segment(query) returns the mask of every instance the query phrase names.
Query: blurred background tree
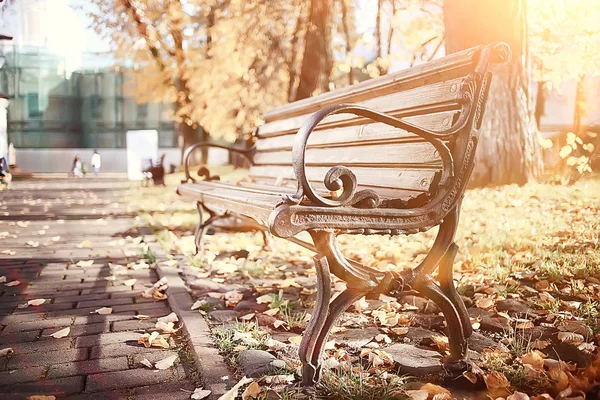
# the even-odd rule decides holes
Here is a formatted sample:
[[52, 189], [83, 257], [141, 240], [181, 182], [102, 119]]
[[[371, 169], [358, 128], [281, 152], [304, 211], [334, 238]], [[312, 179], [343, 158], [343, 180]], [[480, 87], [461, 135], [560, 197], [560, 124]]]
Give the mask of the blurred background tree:
[[[174, 104], [172, 118], [178, 123], [181, 150], [198, 140], [248, 141], [254, 128], [262, 122], [261, 114], [270, 108], [430, 60], [469, 47], [495, 41], [507, 41], [513, 49], [513, 62], [495, 78], [487, 116], [482, 127], [477, 166], [473, 181], [477, 185], [516, 183], [523, 184], [542, 172], [542, 153], [538, 131], [541, 90], [535, 91], [535, 80], [541, 82], [539, 89], [573, 78], [581, 80], [599, 72], [597, 45], [599, 0], [584, 0], [575, 4], [567, 0], [269, 0], [91, 0], [97, 8], [90, 15], [93, 27], [112, 42], [117, 53], [125, 62], [133, 60], [134, 68], [129, 70], [133, 89], [140, 102], [157, 101]], [[583, 101], [579, 101], [577, 116], [585, 109]]]

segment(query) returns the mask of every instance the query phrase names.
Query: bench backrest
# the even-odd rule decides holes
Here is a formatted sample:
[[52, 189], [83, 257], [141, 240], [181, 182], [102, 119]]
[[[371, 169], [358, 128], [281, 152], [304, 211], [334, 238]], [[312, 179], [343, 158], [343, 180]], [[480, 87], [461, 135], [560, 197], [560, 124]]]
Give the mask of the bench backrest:
[[[466, 104], [473, 100], [473, 81], [473, 74], [477, 68], [487, 70], [487, 65], [480, 65], [483, 46], [462, 51], [428, 63], [279, 107], [265, 113], [265, 122], [256, 132], [256, 149], [250, 174], [257, 181], [285, 180], [288, 185], [295, 185], [291, 152], [296, 132], [311, 115], [324, 107], [342, 103], [352, 103], [362, 105], [403, 119], [424, 129], [436, 131], [446, 131], [461, 123], [461, 127], [446, 140], [456, 160], [463, 159], [464, 149], [454, 149], [460, 135], [469, 135], [476, 121], [469, 115], [466, 125], [460, 115], [466, 113], [475, 114], [476, 104]], [[341, 114], [328, 117], [320, 123], [309, 139], [306, 156], [306, 172], [309, 180], [319, 185], [330, 168], [339, 165], [349, 167], [355, 174], [360, 187], [374, 189], [382, 198], [407, 199], [431, 190], [441, 166], [440, 156], [433, 146], [419, 137], [406, 131], [349, 114]], [[469, 168], [457, 164], [457, 168]]]

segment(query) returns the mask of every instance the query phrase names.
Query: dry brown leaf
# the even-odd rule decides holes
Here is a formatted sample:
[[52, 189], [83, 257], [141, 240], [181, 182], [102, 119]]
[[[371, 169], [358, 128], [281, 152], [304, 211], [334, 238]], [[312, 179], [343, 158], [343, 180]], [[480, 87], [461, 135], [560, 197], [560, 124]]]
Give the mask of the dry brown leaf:
[[15, 351], [11, 348], [3, 348], [5, 349], [0, 349], [0, 357], [4, 357], [10, 355], [12, 355], [14, 352]]
[[85, 268], [88, 267], [92, 266], [94, 264], [94, 260], [81, 260], [74, 265]]
[[488, 375], [484, 375], [484, 380], [492, 398], [505, 397], [510, 394], [510, 383], [504, 374], [498, 371], [491, 371]]
[[7, 250], [3, 250], [2, 253], [2, 254], [11, 255], [11, 256], [16, 255], [16, 251], [15, 251], [8, 249]]
[[452, 396], [450, 392], [446, 389], [440, 386], [431, 383], [427, 383], [422, 386], [421, 386], [419, 390], [421, 391], [425, 391], [428, 395], [427, 399], [432, 400], [435, 396], [440, 395], [444, 395], [449, 397], [447, 398], [452, 398]]
[[190, 398], [192, 399], [190, 400], [202, 400], [206, 398], [212, 393], [211, 390], [208, 390], [200, 388], [196, 388], [192, 394]]
[[159, 370], [164, 370], [172, 367], [178, 356], [176, 354], [171, 356], [170, 356], [155, 363], [155, 368]]
[[180, 321], [179, 320], [178, 316], [173, 312], [171, 312], [171, 313], [165, 316], [161, 317], [156, 320], [159, 322], [163, 322], [165, 323], [174, 322], [172, 323]]
[[6, 276], [0, 276], [0, 283], [5, 283], [7, 281]]
[[515, 391], [514, 393], [507, 397], [507, 400], [528, 400], [531, 398], [526, 394], [521, 392]]
[[483, 309], [487, 309], [491, 308], [494, 304], [493, 300], [490, 298], [486, 297], [482, 297], [476, 301], [476, 306], [479, 308]]
[[133, 317], [139, 320], [147, 320], [151, 319], [151, 317], [147, 315], [141, 314], [140, 314]]
[[113, 309], [110, 307], [103, 307], [99, 309], [97, 309], [93, 312], [90, 313], [96, 313], [102, 315], [107, 315], [112, 313]]
[[150, 334], [146, 333], [142, 335], [138, 340], [138, 344], [143, 344], [146, 348], [155, 347], [163, 348], [167, 349], [170, 347], [168, 343], [164, 337], [160, 335], [158, 331], [154, 331]]
[[147, 368], [154, 369], [154, 368], [153, 364], [150, 361], [145, 358], [141, 360], [140, 363], [141, 364], [147, 367]]
[[133, 278], [131, 279], [129, 279], [122, 282], [123, 284], [123, 285], [131, 287], [136, 283], [137, 279]]
[[252, 378], [243, 377], [242, 379], [227, 392], [218, 399], [219, 400], [234, 400], [237, 398], [239, 389], [242, 386], [254, 381], [254, 379]]
[[525, 330], [526, 329], [530, 329], [534, 328], [534, 326], [533, 322], [529, 321], [524, 321], [516, 324], [516, 329], [521, 329]]
[[88, 240], [85, 240], [80, 243], [76, 245], [76, 247], [81, 249], [82, 248], [87, 248], [92, 246], [92, 242]]
[[255, 381], [253, 381], [244, 391], [242, 395], [242, 400], [246, 400], [258, 397], [260, 395], [261, 389], [259, 384]]
[[203, 306], [207, 303], [205, 300], [196, 300], [192, 306], [191, 305], [191, 310], [193, 311], [198, 309]]
[[233, 291], [226, 292], [224, 295], [226, 302], [226, 306], [229, 307], [233, 307], [240, 302], [243, 298], [243, 294], [237, 290], [233, 290]]
[[576, 345], [576, 346], [582, 344], [585, 340], [584, 336], [576, 333], [568, 332], [560, 332], [556, 335], [561, 342], [569, 344]]
[[362, 313], [368, 310], [369, 308], [369, 304], [366, 300], [365, 297], [363, 297], [354, 303], [354, 307], [357, 312]]
[[289, 338], [288, 337], [288, 341], [293, 344], [300, 344], [302, 340], [302, 336], [293, 336]]
[[411, 400], [427, 400], [429, 396], [429, 393], [425, 390], [408, 390], [407, 389], [406, 394]]
[[274, 309], [269, 309], [263, 312], [263, 314], [271, 316], [275, 316], [281, 310], [278, 308], [272, 308]]
[[66, 328], [60, 330], [50, 335], [51, 336], [54, 338], [58, 339], [61, 338], [68, 336], [70, 333], [70, 327], [66, 327]]
[[523, 364], [527, 364], [532, 366], [533, 368], [538, 369], [543, 369], [545, 355], [539, 351], [538, 350], [534, 350], [522, 356], [521, 357], [521, 361]]
[[167, 322], [159, 321], [155, 324], [155, 328], [163, 332], [164, 333], [170, 334], [174, 333], [178, 331], [178, 329], [174, 329], [174, 323], [172, 322]]
[[27, 400], [56, 400], [56, 397], [52, 395], [32, 395], [28, 397], [27, 396]]
[[396, 328], [391, 328], [392, 333], [399, 336], [404, 335], [408, 333], [409, 329], [408, 327], [394, 327]]
[[440, 351], [443, 353], [449, 350], [449, 341], [447, 337], [438, 335], [435, 335], [431, 336], [431, 339], [438, 349]]
[[462, 375], [473, 384], [476, 384], [478, 379], [476, 374], [474, 372], [470, 371], [464, 371]]
[[20, 285], [21, 282], [18, 280], [13, 280], [15, 281], [12, 281], [4, 284], [6, 285], [4, 286], [11, 287]]
[[43, 304], [48, 300], [46, 299], [32, 299], [34, 300], [30, 300], [26, 303], [30, 306], [38, 306]]

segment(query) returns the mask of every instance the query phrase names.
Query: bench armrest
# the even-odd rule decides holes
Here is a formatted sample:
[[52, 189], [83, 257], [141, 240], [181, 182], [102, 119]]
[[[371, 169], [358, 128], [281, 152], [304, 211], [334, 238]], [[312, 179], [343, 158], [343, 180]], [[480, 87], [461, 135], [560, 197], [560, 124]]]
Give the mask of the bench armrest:
[[325, 198], [316, 193], [306, 175], [305, 156], [309, 137], [318, 124], [328, 116], [343, 113], [348, 113], [363, 117], [408, 131], [421, 137], [433, 145], [439, 154], [442, 161], [442, 170], [439, 185], [446, 185], [454, 175], [454, 162], [450, 151], [442, 139], [446, 138], [462, 127], [454, 126], [447, 131], [437, 132], [426, 130], [387, 114], [358, 105], [350, 104], [342, 104], [326, 107], [315, 113], [305, 122], [296, 135], [292, 149], [293, 166], [298, 185], [298, 191], [293, 195], [285, 195], [284, 202], [299, 204], [306, 195], [315, 205], [333, 207], [361, 204], [368, 208], [376, 208], [380, 201], [378, 195], [372, 190], [362, 190], [357, 192], [357, 181], [353, 172], [345, 166], [336, 166], [331, 168], [325, 176], [324, 183], [327, 189], [334, 191], [342, 189], [342, 193], [337, 199]]
[[190, 157], [192, 153], [198, 149], [203, 148], [218, 148], [226, 150], [232, 153], [239, 154], [243, 156], [252, 164], [252, 156], [255, 150], [254, 146], [245, 149], [227, 146], [213, 143], [205, 142], [200, 142], [194, 144], [186, 149], [184, 156], [184, 166], [186, 178], [182, 183], [185, 183], [190, 181], [195, 183], [197, 180], [190, 175], [189, 167]]

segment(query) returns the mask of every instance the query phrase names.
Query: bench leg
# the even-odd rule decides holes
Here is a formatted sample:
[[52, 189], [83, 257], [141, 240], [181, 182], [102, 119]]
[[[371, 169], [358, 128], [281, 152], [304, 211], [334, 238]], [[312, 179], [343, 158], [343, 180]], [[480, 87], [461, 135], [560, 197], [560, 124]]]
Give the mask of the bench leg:
[[329, 265], [326, 257], [319, 258], [315, 256], [314, 260], [317, 273], [318, 284], [317, 291], [317, 301], [312, 314], [309, 324], [304, 333], [299, 352], [300, 359], [303, 363], [302, 370], [302, 380], [303, 386], [308, 387], [314, 386], [321, 379], [321, 357], [331, 329], [338, 319], [347, 308], [362, 297], [372, 289], [367, 287], [357, 288], [349, 288], [344, 291], [330, 303], [331, 293], [331, 281]]
[[[203, 239], [206, 233], [212, 224], [222, 216], [216, 214], [209, 209], [204, 206], [202, 202], [197, 202], [197, 209], [199, 217], [199, 222], [196, 228], [194, 239], [196, 250], [196, 255], [204, 252]], [[203, 210], [205, 210], [209, 213], [210, 217], [205, 221], [203, 215]]]
[[[441, 225], [438, 235], [430, 252], [420, 265], [413, 270], [413, 278], [412, 287], [436, 303], [443, 313], [447, 324], [450, 349], [450, 356], [447, 363], [458, 368], [465, 368], [468, 349], [466, 339], [472, 335], [472, 328], [467, 310], [462, 299], [455, 288], [453, 280], [453, 263], [459, 247], [453, 242], [458, 223], [459, 212], [457, 207], [454, 211], [450, 212]], [[436, 268], [439, 268], [438, 278], [441, 285], [436, 284], [431, 275]]]

